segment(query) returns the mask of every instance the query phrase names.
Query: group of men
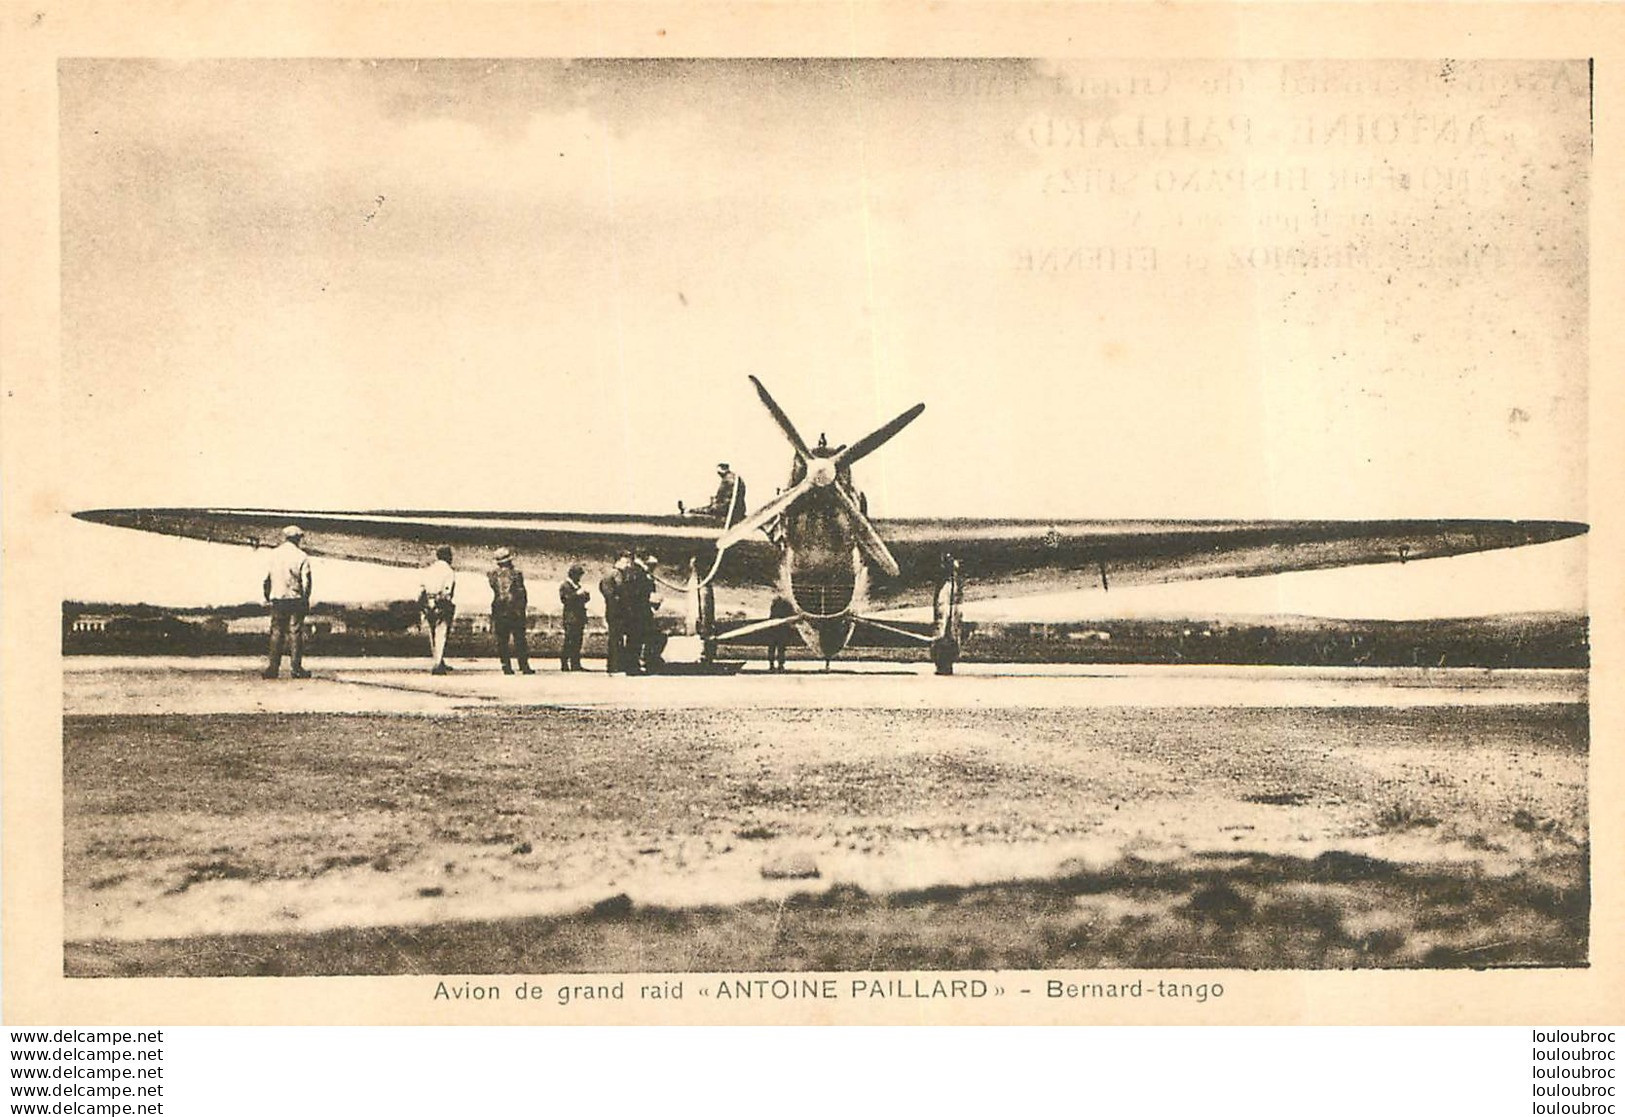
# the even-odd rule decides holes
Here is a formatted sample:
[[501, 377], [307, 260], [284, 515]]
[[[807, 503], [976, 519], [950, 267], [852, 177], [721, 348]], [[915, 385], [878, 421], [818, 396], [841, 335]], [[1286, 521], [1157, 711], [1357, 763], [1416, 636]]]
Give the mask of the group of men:
[[[651, 553], [638, 557], [624, 550], [600, 584], [608, 628], [608, 672], [635, 675], [658, 670], [666, 641], [653, 617], [661, 603], [655, 576], [659, 559]], [[292, 524], [283, 530], [283, 542], [270, 553], [263, 591], [270, 615], [270, 643], [264, 678], [278, 678], [284, 652], [290, 657], [292, 678], [310, 678], [303, 665], [304, 625], [313, 587], [309, 557], [303, 549], [304, 531]], [[529, 662], [527, 631], [529, 601], [523, 573], [515, 567], [512, 552], [503, 546], [493, 554], [494, 566], [487, 576], [492, 593], [491, 622], [503, 674], [535, 674]], [[422, 571], [418, 604], [430, 641], [432, 675], [444, 675], [455, 669], [445, 659], [447, 641], [457, 609], [457, 578], [450, 546], [439, 546], [434, 561]], [[572, 563], [558, 590], [562, 611], [564, 638], [560, 658], [561, 671], [582, 671], [581, 655], [591, 594], [580, 584], [586, 567]]]
[[638, 557], [628, 549], [618, 555], [613, 567], [599, 583], [605, 610], [607, 633], [607, 672], [634, 675], [654, 672], [661, 666], [666, 640], [655, 624], [654, 617], [663, 600], [657, 591], [658, 558], [650, 552]]
[[[493, 554], [494, 566], [486, 576], [492, 594], [491, 627], [503, 674], [515, 674], [535, 674], [530, 664], [527, 638], [529, 603], [524, 574], [515, 567], [512, 551], [502, 546]], [[446, 644], [455, 614], [456, 575], [451, 565], [453, 554], [447, 545], [436, 550], [436, 561], [425, 570], [419, 597], [419, 607], [430, 637], [433, 674], [446, 674], [454, 669], [445, 659]], [[585, 606], [591, 595], [580, 589], [579, 580], [585, 568], [573, 564], [559, 590], [564, 610], [565, 641], [560, 661], [562, 670], [581, 670], [580, 651], [586, 618]]]
[[[626, 549], [599, 583], [608, 627], [607, 671], [635, 676], [659, 669], [666, 642], [654, 619], [662, 601], [657, 589], [658, 558], [650, 552], [639, 556]], [[278, 678], [284, 649], [290, 654], [292, 678], [310, 678], [303, 666], [304, 622], [311, 598], [312, 580], [309, 559], [302, 547], [304, 532], [292, 524], [283, 530], [283, 542], [271, 552], [263, 593], [270, 612], [270, 646], [265, 678]], [[531, 674], [526, 635], [529, 602], [523, 574], [514, 565], [510, 549], [497, 549], [488, 579], [492, 593], [491, 624], [504, 674]], [[439, 546], [433, 562], [423, 570], [418, 605], [429, 636], [433, 675], [444, 675], [454, 670], [444, 657], [456, 610], [457, 579], [450, 546]], [[591, 594], [580, 585], [586, 568], [573, 563], [559, 589], [565, 635], [559, 663], [562, 671], [578, 671]], [[726, 528], [742, 521], [746, 513], [746, 486], [727, 463], [718, 463], [718, 487], [708, 503], [688, 510], [678, 503], [682, 514], [715, 518]], [[776, 654], [782, 670], [782, 648]]]
[[[639, 558], [624, 550], [601, 582], [608, 632], [608, 672], [635, 675], [658, 670], [666, 641], [653, 620], [662, 600], [656, 592], [655, 572], [659, 561], [651, 552]], [[516, 661], [519, 674], [532, 674], [527, 646], [528, 596], [523, 573], [514, 566], [512, 552], [504, 546], [496, 551], [488, 580], [492, 593], [492, 629], [503, 674], [513, 674]], [[437, 551], [437, 562], [427, 569], [420, 604], [429, 631], [434, 662], [430, 673], [443, 674], [453, 669], [444, 660], [445, 639], [454, 613], [455, 575], [450, 566], [451, 550], [444, 546]], [[580, 584], [586, 567], [575, 562], [558, 588], [564, 629], [559, 668], [564, 672], [583, 671], [581, 657], [591, 593]]]

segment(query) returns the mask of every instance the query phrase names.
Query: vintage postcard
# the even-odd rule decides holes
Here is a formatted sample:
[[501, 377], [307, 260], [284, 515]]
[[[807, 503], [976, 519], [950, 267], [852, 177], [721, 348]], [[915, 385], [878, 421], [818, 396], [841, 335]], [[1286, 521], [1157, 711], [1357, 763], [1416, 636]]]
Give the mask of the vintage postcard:
[[11, 258], [5, 274], [5, 998], [14, 1021], [469, 1023], [738, 1022], [1576, 1023], [1619, 1019], [1618, 416], [1619, 158], [1617, 57], [1598, 58], [1619, 15], [1572, 8], [738, 7], [423, 6], [403, 25], [369, 7], [298, 9], [261, 36], [220, 8], [144, 23], [91, 6], [7, 12]]

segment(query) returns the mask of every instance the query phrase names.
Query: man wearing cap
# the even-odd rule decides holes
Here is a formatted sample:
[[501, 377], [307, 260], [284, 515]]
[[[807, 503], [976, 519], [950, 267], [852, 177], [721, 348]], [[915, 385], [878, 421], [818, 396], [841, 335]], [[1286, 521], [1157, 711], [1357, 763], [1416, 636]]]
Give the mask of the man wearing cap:
[[746, 511], [746, 488], [742, 479], [732, 471], [727, 462], [718, 463], [719, 484], [715, 493], [707, 504], [688, 510], [690, 514], [716, 517], [722, 520], [724, 527], [730, 527], [744, 519]]
[[629, 676], [658, 670], [666, 641], [655, 626], [654, 615], [660, 604], [655, 577], [659, 559], [651, 553], [647, 553], [629, 566], [625, 575], [623, 602], [623, 621], [626, 631], [625, 671]]
[[528, 616], [528, 597], [523, 574], [514, 567], [511, 550], [503, 546], [494, 553], [495, 565], [488, 576], [493, 595], [491, 610], [492, 628], [503, 673], [511, 675], [514, 671], [510, 656], [510, 645], [521, 674], [534, 674], [529, 664], [526, 631]]
[[632, 559], [631, 551], [621, 551], [613, 567], [600, 581], [600, 591], [604, 605], [607, 633], [606, 672], [613, 673], [623, 670], [627, 652], [626, 611], [626, 591]]
[[456, 579], [451, 564], [453, 555], [451, 547], [442, 545], [436, 549], [436, 561], [424, 569], [419, 599], [420, 610], [429, 632], [433, 662], [431, 674], [446, 675], [452, 668], [445, 662], [445, 650], [448, 636], [455, 614], [455, 597]]
[[559, 595], [563, 613], [564, 642], [560, 657], [561, 671], [583, 671], [580, 658], [587, 617], [586, 607], [591, 595], [579, 584], [586, 568], [577, 562], [569, 567], [566, 579], [559, 584]]
[[303, 532], [299, 527], [291, 525], [283, 529], [283, 542], [270, 552], [268, 572], [263, 584], [264, 597], [270, 611], [269, 655], [263, 678], [278, 678], [284, 646], [289, 647], [292, 679], [310, 678], [310, 673], [303, 669], [304, 632], [303, 625], [312, 592], [312, 576], [308, 557], [301, 547]]

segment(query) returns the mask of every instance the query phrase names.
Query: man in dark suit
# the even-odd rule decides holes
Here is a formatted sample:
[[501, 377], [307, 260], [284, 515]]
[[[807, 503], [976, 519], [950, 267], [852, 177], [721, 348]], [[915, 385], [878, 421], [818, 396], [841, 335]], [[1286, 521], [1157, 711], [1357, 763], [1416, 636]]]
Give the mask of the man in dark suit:
[[[790, 641], [790, 634], [787, 628], [778, 628], [770, 631], [767, 636], [767, 655], [770, 672], [783, 672], [786, 668], [787, 649]], [[783, 596], [775, 595], [771, 603], [769, 617], [775, 619], [781, 619], [794, 616], [796, 611], [794, 605]]]
[[643, 659], [649, 632], [652, 628], [651, 599], [655, 591], [655, 583], [646, 558], [641, 561], [632, 561], [622, 573], [621, 589], [622, 620], [625, 630], [625, 646], [623, 667], [626, 675], [636, 675], [644, 672]]
[[491, 618], [498, 654], [504, 674], [514, 674], [510, 658], [510, 645], [521, 674], [534, 674], [529, 664], [526, 631], [528, 616], [528, 595], [522, 573], [514, 567], [511, 551], [503, 546], [495, 554], [496, 567], [487, 575], [493, 594]]
[[606, 671], [611, 674], [623, 670], [627, 647], [625, 595], [627, 571], [632, 564], [631, 551], [623, 551], [618, 556], [613, 568], [601, 579], [599, 587], [604, 606], [607, 631]]
[[656, 616], [664, 600], [659, 592], [657, 575], [660, 559], [650, 551], [632, 568], [638, 575], [638, 592], [637, 599], [640, 628], [638, 635], [638, 646], [635, 654], [645, 673], [658, 673], [664, 664], [663, 655], [667, 645], [667, 637], [658, 627]]
[[560, 659], [561, 671], [583, 671], [580, 658], [587, 617], [586, 606], [592, 595], [581, 586], [580, 581], [585, 572], [585, 567], [578, 563], [570, 566], [566, 579], [560, 583], [559, 592], [563, 615], [564, 641]]

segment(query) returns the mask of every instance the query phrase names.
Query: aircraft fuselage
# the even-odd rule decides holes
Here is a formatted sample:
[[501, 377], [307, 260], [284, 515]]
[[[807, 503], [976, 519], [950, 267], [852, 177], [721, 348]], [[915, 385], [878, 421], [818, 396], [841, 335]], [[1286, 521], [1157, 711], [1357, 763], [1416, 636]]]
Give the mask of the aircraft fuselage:
[[[826, 482], [815, 487], [782, 514], [776, 535], [781, 551], [778, 593], [796, 609], [798, 630], [808, 647], [827, 660], [839, 654], [850, 640], [854, 627], [852, 618], [864, 611], [871, 574], [870, 566], [855, 543], [850, 514], [828, 486], [841, 484], [851, 493], [849, 478], [831, 471]], [[827, 457], [815, 451], [814, 473]], [[799, 482], [799, 468], [792, 473], [792, 484]]]

